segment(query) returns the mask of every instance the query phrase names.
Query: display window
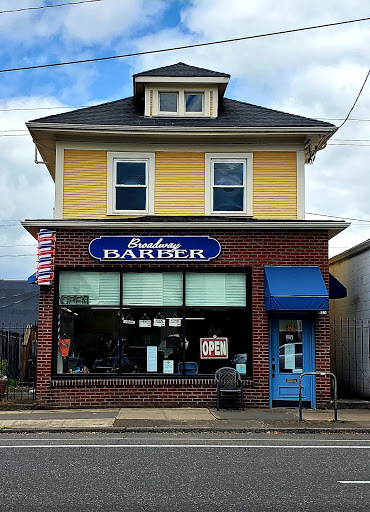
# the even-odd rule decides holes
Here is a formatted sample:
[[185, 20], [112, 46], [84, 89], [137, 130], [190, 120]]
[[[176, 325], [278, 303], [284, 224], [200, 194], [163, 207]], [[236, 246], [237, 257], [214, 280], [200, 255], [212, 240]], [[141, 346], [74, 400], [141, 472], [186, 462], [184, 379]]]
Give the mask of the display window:
[[56, 327], [56, 374], [91, 375], [109, 374], [184, 375], [211, 375], [221, 366], [234, 366], [241, 374], [251, 375], [251, 328], [249, 299], [250, 279], [249, 272], [107, 272], [63, 271], [59, 273], [59, 299]]

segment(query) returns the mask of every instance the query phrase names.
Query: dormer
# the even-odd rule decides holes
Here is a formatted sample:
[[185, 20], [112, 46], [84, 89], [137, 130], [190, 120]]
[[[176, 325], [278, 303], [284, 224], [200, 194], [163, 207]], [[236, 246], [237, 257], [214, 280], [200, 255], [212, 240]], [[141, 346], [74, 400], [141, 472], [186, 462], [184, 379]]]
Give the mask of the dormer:
[[180, 62], [176, 64], [146, 71], [133, 75], [134, 99], [140, 103], [144, 103], [144, 117], [209, 118], [217, 118], [219, 102], [223, 96], [230, 78], [228, 74], [191, 66]]

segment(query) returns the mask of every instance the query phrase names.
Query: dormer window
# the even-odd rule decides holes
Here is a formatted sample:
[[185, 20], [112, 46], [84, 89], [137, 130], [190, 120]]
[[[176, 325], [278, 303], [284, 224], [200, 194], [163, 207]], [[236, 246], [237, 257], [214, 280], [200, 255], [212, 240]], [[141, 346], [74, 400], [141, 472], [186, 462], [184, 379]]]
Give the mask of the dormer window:
[[218, 92], [216, 88], [206, 87], [192, 87], [190, 84], [183, 87], [176, 87], [172, 85], [157, 87], [155, 86], [146, 88], [145, 99], [145, 116], [152, 117], [158, 116], [167, 117], [217, 117]]
[[159, 109], [161, 113], [177, 113], [178, 111], [178, 93], [176, 92], [160, 92], [159, 95]]
[[201, 93], [185, 93], [185, 104], [186, 112], [189, 113], [202, 113], [203, 111], [203, 94]]

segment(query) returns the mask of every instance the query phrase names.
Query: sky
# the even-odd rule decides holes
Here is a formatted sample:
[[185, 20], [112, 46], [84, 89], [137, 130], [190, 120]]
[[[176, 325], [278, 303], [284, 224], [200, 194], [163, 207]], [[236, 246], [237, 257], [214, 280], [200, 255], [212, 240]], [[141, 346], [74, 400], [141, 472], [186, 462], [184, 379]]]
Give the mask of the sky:
[[[238, 100], [312, 118], [327, 120], [339, 126], [350, 110], [365, 79], [369, 67], [370, 21], [356, 23], [226, 44], [52, 68], [0, 73], [0, 187], [2, 194], [0, 205], [0, 279], [25, 279], [35, 271], [36, 242], [20, 224], [21, 219], [53, 218], [54, 184], [44, 164], [34, 164], [34, 147], [24, 123], [30, 120], [80, 107], [116, 100], [132, 95], [132, 73], [180, 62], [228, 73], [232, 76], [225, 96]], [[370, 17], [369, 3], [363, 0], [313, 0], [306, 2], [295, 0], [150, 0], [103, 0], [72, 5], [74, 0], [0, 0], [0, 70], [51, 63], [103, 57], [267, 33]], [[333, 256], [370, 238], [369, 181], [370, 133], [370, 78], [348, 121], [335, 135], [326, 148], [318, 153], [314, 165], [306, 165], [306, 219], [354, 219], [350, 227], [331, 241], [329, 255]], [[2, 11], [63, 4], [71, 5], [6, 13]]]

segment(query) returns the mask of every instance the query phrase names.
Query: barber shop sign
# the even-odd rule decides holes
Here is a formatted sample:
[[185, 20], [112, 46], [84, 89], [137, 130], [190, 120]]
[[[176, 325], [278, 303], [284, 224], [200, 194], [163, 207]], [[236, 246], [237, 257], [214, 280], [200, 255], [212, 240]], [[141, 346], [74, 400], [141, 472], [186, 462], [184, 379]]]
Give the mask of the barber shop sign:
[[208, 236], [108, 236], [102, 236], [91, 241], [89, 245], [89, 254], [94, 258], [104, 262], [120, 262], [125, 261], [136, 262], [149, 261], [153, 262], [158, 261], [174, 262], [209, 261], [215, 258], [220, 254], [221, 246], [217, 240]]

